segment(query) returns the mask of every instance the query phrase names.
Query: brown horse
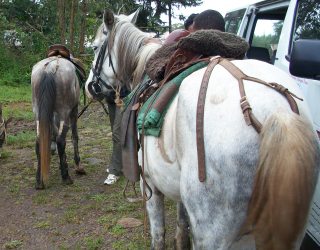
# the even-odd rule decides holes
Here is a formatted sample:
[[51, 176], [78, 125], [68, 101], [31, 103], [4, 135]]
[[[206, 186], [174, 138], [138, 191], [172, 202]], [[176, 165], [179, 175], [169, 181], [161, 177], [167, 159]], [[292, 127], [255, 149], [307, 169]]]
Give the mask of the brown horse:
[[12, 120], [12, 117], [11, 117], [7, 120], [5, 120], [2, 114], [2, 105], [0, 102], [0, 147], [1, 149], [6, 140], [6, 131], [8, 123]]
[[6, 124], [4, 118], [2, 116], [2, 104], [0, 104], [0, 148], [2, 147], [5, 141], [6, 131]]
[[38, 166], [36, 176], [36, 189], [43, 189], [48, 179], [50, 159], [50, 144], [51, 140], [56, 143], [60, 160], [60, 167], [63, 183], [68, 184], [74, 183], [68, 173], [68, 167], [65, 150], [66, 144], [66, 135], [71, 125], [74, 153], [74, 160], [77, 174], [85, 174], [84, 170], [80, 165], [80, 160], [78, 147], [77, 117], [80, 92], [80, 86], [75, 67], [73, 63], [67, 59], [60, 57], [53, 56], [45, 59], [39, 62], [33, 67], [31, 76], [32, 90], [32, 95], [33, 111], [35, 115], [37, 129], [36, 152], [38, 160]]

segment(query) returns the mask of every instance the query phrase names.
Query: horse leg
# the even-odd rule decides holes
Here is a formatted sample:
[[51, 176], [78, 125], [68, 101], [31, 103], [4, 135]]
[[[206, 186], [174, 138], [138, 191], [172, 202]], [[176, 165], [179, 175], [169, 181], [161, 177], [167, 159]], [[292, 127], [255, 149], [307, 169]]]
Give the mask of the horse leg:
[[80, 159], [78, 146], [78, 142], [79, 138], [78, 135], [77, 120], [78, 110], [78, 106], [76, 106], [72, 111], [70, 117], [71, 122], [72, 138], [74, 153], [74, 159], [75, 165], [76, 171], [75, 169], [76, 174], [83, 175], [87, 174], [86, 173], [84, 169], [80, 164]]
[[182, 202], [178, 202], [180, 203], [177, 203], [177, 225], [175, 239], [175, 246], [177, 250], [179, 250], [190, 249], [191, 247], [189, 234], [189, 230], [188, 215], [186, 210]]
[[60, 130], [57, 138], [57, 146], [60, 162], [60, 169], [63, 183], [66, 184], [72, 184], [73, 182], [68, 172], [68, 165], [66, 159], [65, 146], [66, 148], [66, 135], [69, 129], [70, 128], [62, 123], [64, 122], [61, 122], [60, 125], [60, 129], [62, 128], [62, 130]]
[[37, 163], [38, 161], [37, 166], [36, 177], [36, 181], [35, 188], [41, 190], [39, 189], [44, 189], [45, 187], [43, 181], [41, 179], [40, 161], [40, 157], [39, 142], [39, 137], [37, 136], [35, 147], [35, 149], [37, 157]]
[[51, 155], [54, 155], [56, 153], [57, 147], [56, 141], [58, 133], [59, 119], [58, 120], [57, 116], [54, 116], [52, 124], [52, 128], [51, 143], [50, 147], [51, 153]]
[[164, 208], [164, 196], [156, 187], [152, 186], [150, 182], [148, 182], [148, 183], [152, 190], [152, 195], [150, 199], [146, 202], [146, 206], [148, 214], [150, 226], [150, 231], [152, 240], [151, 245], [151, 249], [154, 250], [161, 250], [165, 249], [165, 231]]

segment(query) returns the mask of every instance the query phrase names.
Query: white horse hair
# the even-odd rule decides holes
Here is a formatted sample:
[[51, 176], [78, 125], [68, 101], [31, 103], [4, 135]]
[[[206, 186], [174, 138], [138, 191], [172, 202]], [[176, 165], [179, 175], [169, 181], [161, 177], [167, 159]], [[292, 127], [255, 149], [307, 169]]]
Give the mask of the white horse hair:
[[[152, 198], [146, 202], [152, 239], [152, 249], [165, 249], [164, 195], [178, 202], [178, 218], [176, 239], [177, 249], [185, 249], [189, 247], [188, 232], [188, 222], [191, 230], [193, 249], [251, 249], [298, 249], [302, 240], [318, 173], [320, 157], [318, 139], [312, 126], [306, 102], [297, 100], [300, 116], [292, 112], [286, 99], [279, 93], [265, 86], [244, 80], [246, 92], [254, 113], [263, 126], [262, 132], [258, 134], [253, 127], [246, 124], [239, 104], [240, 97], [237, 80], [218, 64], [212, 72], [207, 92], [204, 116], [204, 135], [206, 162], [206, 182], [199, 182], [198, 173], [196, 138], [196, 107], [201, 82], [205, 69], [201, 69], [193, 73], [182, 82], [180, 89], [166, 115], [160, 137], [144, 136], [144, 160], [145, 178], [152, 191]], [[115, 86], [124, 83], [134, 86], [136, 80], [144, 66], [151, 51], [156, 50], [143, 42], [148, 36], [133, 25], [137, 12], [129, 16], [115, 16], [107, 10], [104, 16], [104, 22], [97, 34], [94, 44], [96, 53], [95, 62], [101, 45], [106, 38], [112, 44], [106, 53], [101, 76], [108, 84]], [[278, 82], [300, 97], [304, 96], [289, 75], [272, 65], [256, 60], [233, 60], [234, 64], [249, 76], [257, 77], [267, 82]], [[249, 233], [254, 241], [244, 241], [244, 233]], [[93, 79], [91, 71], [87, 84]], [[110, 65], [110, 57], [114, 66], [114, 71]], [[140, 164], [142, 159], [140, 151]]]

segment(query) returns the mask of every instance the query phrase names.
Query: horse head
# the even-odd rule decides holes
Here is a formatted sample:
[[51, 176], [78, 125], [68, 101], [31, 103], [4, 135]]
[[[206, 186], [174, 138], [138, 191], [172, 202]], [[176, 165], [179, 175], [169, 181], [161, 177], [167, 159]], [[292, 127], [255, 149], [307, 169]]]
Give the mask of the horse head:
[[128, 81], [122, 74], [121, 70], [123, 70], [118, 59], [118, 52], [122, 49], [118, 47], [123, 45], [118, 43], [119, 37], [118, 32], [124, 24], [134, 27], [139, 11], [139, 10], [128, 16], [124, 15], [115, 15], [109, 10], [105, 10], [102, 23], [98, 29], [94, 40], [92, 44], [92, 48], [94, 52], [94, 58], [89, 76], [86, 82], [86, 89], [88, 96], [96, 98], [101, 98], [111, 92], [119, 86], [125, 86]]
[[[98, 98], [102, 98], [110, 93], [115, 91], [120, 88], [126, 86], [129, 90], [135, 85], [137, 81], [140, 81], [143, 73], [146, 60], [149, 57], [140, 56], [146, 51], [150, 51], [154, 52], [155, 50], [149, 48], [160, 45], [150, 45], [146, 42], [150, 35], [141, 31], [134, 25], [138, 17], [139, 9], [129, 16], [123, 15], [115, 15], [109, 10], [104, 10], [103, 22], [99, 27], [92, 45], [95, 54], [91, 70], [88, 78], [86, 82], [86, 90], [89, 97]], [[145, 53], [146, 55], [150, 55], [150, 53]]]

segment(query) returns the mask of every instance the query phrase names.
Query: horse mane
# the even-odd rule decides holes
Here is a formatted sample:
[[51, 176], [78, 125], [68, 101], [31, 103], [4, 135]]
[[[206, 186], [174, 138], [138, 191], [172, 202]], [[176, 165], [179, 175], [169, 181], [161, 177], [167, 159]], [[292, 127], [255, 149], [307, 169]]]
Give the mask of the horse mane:
[[119, 20], [115, 25], [112, 31], [108, 40], [112, 48], [112, 44], [115, 40], [115, 36], [121, 38], [117, 40], [117, 49], [116, 53], [118, 61], [117, 62], [117, 74], [121, 81], [121, 85], [132, 85], [127, 87], [134, 88], [141, 80], [143, 76], [145, 69], [145, 65], [149, 58], [155, 51], [161, 45], [155, 44], [146, 44], [144, 39], [150, 36], [148, 34], [141, 31], [133, 24], [127, 21]]

